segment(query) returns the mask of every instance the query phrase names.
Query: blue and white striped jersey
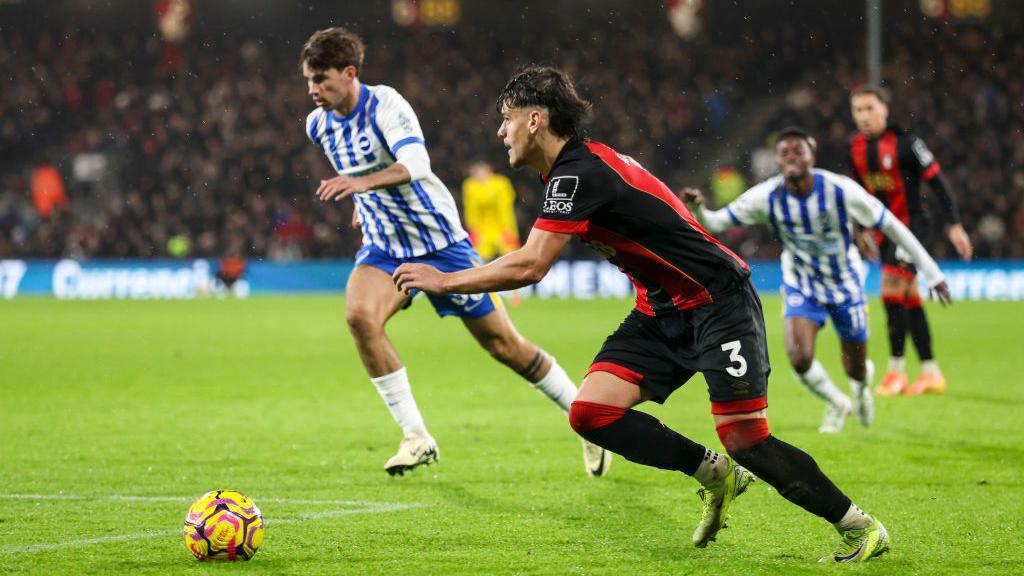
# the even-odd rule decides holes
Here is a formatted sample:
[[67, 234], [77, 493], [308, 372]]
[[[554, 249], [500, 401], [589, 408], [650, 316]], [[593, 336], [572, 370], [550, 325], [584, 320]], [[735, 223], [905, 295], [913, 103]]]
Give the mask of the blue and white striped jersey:
[[[405, 146], [426, 146], [417, 117], [408, 102], [394, 89], [385, 85], [360, 86], [359, 102], [350, 114], [341, 116], [334, 112], [317, 108], [308, 115], [306, 121], [306, 135], [322, 149], [339, 174], [356, 177], [382, 170], [395, 163], [397, 152]], [[353, 195], [361, 224], [364, 244], [372, 244], [396, 259], [416, 257], [443, 249], [468, 237], [461, 224], [453, 197], [437, 176], [430, 172], [428, 176], [405, 184]]]
[[783, 282], [812, 301], [821, 304], [861, 303], [865, 301], [864, 286], [865, 269], [860, 254], [853, 241], [853, 222], [868, 228], [880, 228], [888, 212], [879, 201], [851, 179], [823, 169], [813, 169], [814, 189], [804, 197], [788, 190], [781, 174], [753, 187], [727, 206], [724, 210], [733, 224], [742, 225], [768, 223], [783, 246], [782, 259]]

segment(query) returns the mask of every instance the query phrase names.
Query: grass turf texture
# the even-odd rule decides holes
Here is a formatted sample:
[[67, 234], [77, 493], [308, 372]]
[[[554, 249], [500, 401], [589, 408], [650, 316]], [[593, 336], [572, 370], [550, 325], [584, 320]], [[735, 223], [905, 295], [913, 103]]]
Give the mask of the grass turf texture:
[[[212, 488], [239, 488], [260, 503], [268, 524], [265, 544], [244, 572], [275, 574], [693, 573], [734, 574], [824, 573], [814, 562], [838, 541], [832, 527], [783, 500], [763, 482], [755, 485], [734, 506], [731, 525], [707, 550], [693, 549], [689, 538], [700, 514], [695, 482], [681, 475], [616, 460], [607, 479], [587, 479], [582, 470], [579, 442], [562, 416], [549, 402], [479, 350], [456, 319], [438, 320], [424, 300], [394, 319], [389, 331], [410, 371], [416, 398], [443, 452], [440, 464], [392, 479], [382, 469], [401, 436], [361, 368], [343, 322], [343, 302], [338, 296], [231, 301], [69, 302], [28, 298], [0, 303], [0, 493], [13, 494], [180, 496], [181, 501], [41, 500], [0, 499], [0, 573], [80, 574], [223, 573], [236, 568], [195, 563], [184, 548], [179, 530], [190, 499]], [[794, 381], [784, 355], [778, 297], [765, 299], [773, 371], [769, 413], [773, 433], [807, 450], [854, 500], [884, 521], [894, 538], [894, 551], [858, 570], [874, 574], [1015, 573], [1024, 562], [1019, 543], [1024, 494], [1020, 481], [1024, 456], [1018, 371], [1005, 352], [1017, 348], [1019, 304], [962, 302], [947, 310], [928, 304], [939, 355], [950, 389], [943, 397], [879, 399], [876, 427], [863, 431], [852, 418], [839, 437], [816, 433], [823, 407]], [[572, 375], [580, 376], [601, 343], [630, 307], [627, 301], [529, 301], [511, 313], [521, 331], [553, 353]], [[699, 375], [662, 406], [644, 407], [684, 434], [718, 448], [703, 380]], [[346, 505], [279, 503], [273, 499], [315, 499], [427, 504], [422, 508], [354, 513]], [[819, 358], [844, 389], [834, 332], [826, 327], [819, 339]], [[871, 307], [872, 357], [882, 371], [887, 351], [880, 305]], [[76, 545], [76, 541], [163, 530], [159, 537]], [[65, 548], [25, 551], [25, 546], [71, 543]], [[326, 514], [302, 521], [299, 514]]]

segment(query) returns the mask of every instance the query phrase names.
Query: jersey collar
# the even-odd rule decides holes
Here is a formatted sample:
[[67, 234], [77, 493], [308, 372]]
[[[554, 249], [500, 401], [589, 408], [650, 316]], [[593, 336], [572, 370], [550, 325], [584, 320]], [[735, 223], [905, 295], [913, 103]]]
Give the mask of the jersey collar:
[[349, 114], [345, 115], [339, 115], [332, 109], [330, 113], [332, 119], [338, 121], [348, 121], [355, 117], [364, 107], [369, 97], [370, 93], [366, 85], [361, 83], [360, 86], [360, 95], [357, 104]]
[[[583, 143], [576, 137], [572, 137], [566, 141], [552, 165], [549, 175], [562, 163], [566, 161], [569, 154], [573, 151], [582, 147], [583, 147]], [[541, 175], [541, 181], [545, 184], [549, 182], [549, 177]]]

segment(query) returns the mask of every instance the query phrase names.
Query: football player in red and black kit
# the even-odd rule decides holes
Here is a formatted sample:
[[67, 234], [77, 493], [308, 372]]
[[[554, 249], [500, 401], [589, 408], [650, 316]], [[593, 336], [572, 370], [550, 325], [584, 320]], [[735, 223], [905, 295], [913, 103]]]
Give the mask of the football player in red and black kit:
[[[972, 255], [971, 241], [960, 223], [956, 202], [952, 189], [930, 151], [920, 138], [889, 123], [888, 91], [873, 85], [862, 85], [851, 92], [851, 108], [858, 132], [851, 140], [849, 161], [855, 178], [924, 242], [930, 237], [931, 219], [921, 187], [922, 181], [927, 182], [931, 191], [936, 194], [948, 226], [948, 238], [962, 259], [969, 260]], [[886, 310], [891, 356], [887, 372], [877, 391], [882, 396], [945, 392], [945, 380], [934, 357], [930, 330], [922, 303], [914, 266], [909, 262], [910, 258], [885, 237], [878, 237], [882, 268], [882, 300]], [[921, 373], [912, 385], [908, 386], [904, 358], [906, 335], [908, 328], [921, 363]]]
[[[406, 263], [393, 274], [399, 290], [420, 289], [429, 293], [475, 293], [516, 289], [540, 281], [574, 235], [594, 248], [631, 278], [637, 291], [636, 306], [600, 349], [569, 412], [570, 426], [583, 437], [634, 462], [691, 475], [702, 485], [703, 514], [692, 540], [700, 548], [716, 537], [733, 499], [745, 491], [755, 475], [777, 489], [782, 496], [834, 524], [843, 537], [839, 549], [822, 561], [863, 561], [889, 550], [889, 538], [882, 524], [865, 513], [834, 485], [808, 454], [770, 434], [766, 418], [769, 365], [761, 303], [749, 281], [749, 266], [707, 233], [670, 189], [631, 158], [599, 143], [580, 139], [580, 126], [589, 109], [564, 73], [549, 67], [530, 67], [513, 76], [496, 102], [503, 121], [498, 132], [508, 150], [510, 165], [535, 169], [546, 184], [544, 206], [524, 246], [484, 266], [447, 274], [425, 264]], [[632, 409], [648, 399], [660, 403], [699, 371], [707, 379], [714, 423], [728, 456], [698, 444], [672, 430], [651, 415]]]

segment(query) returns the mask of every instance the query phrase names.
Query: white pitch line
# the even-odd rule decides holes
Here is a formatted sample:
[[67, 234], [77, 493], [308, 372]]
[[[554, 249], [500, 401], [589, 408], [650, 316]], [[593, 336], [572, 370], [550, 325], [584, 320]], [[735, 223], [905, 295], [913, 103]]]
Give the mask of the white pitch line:
[[[191, 502], [194, 498], [183, 496], [142, 496], [120, 495], [77, 495], [55, 494], [0, 494], [0, 500], [67, 500], [100, 501], [158, 502]], [[320, 499], [259, 498], [259, 503], [276, 503], [298, 505], [330, 505], [353, 506], [377, 506], [378, 502]]]
[[[116, 542], [164, 537], [182, 533], [180, 530], [165, 530], [73, 540], [56, 543], [0, 548], [0, 554], [15, 554], [41, 552], [69, 548]], [[288, 524], [302, 522], [324, 518], [331, 518], [357, 514], [371, 514], [427, 507], [429, 504], [417, 503], [366, 503], [367, 507], [360, 509], [336, 510], [308, 513], [277, 519], [266, 519], [267, 525], [271, 527], [281, 524]]]

